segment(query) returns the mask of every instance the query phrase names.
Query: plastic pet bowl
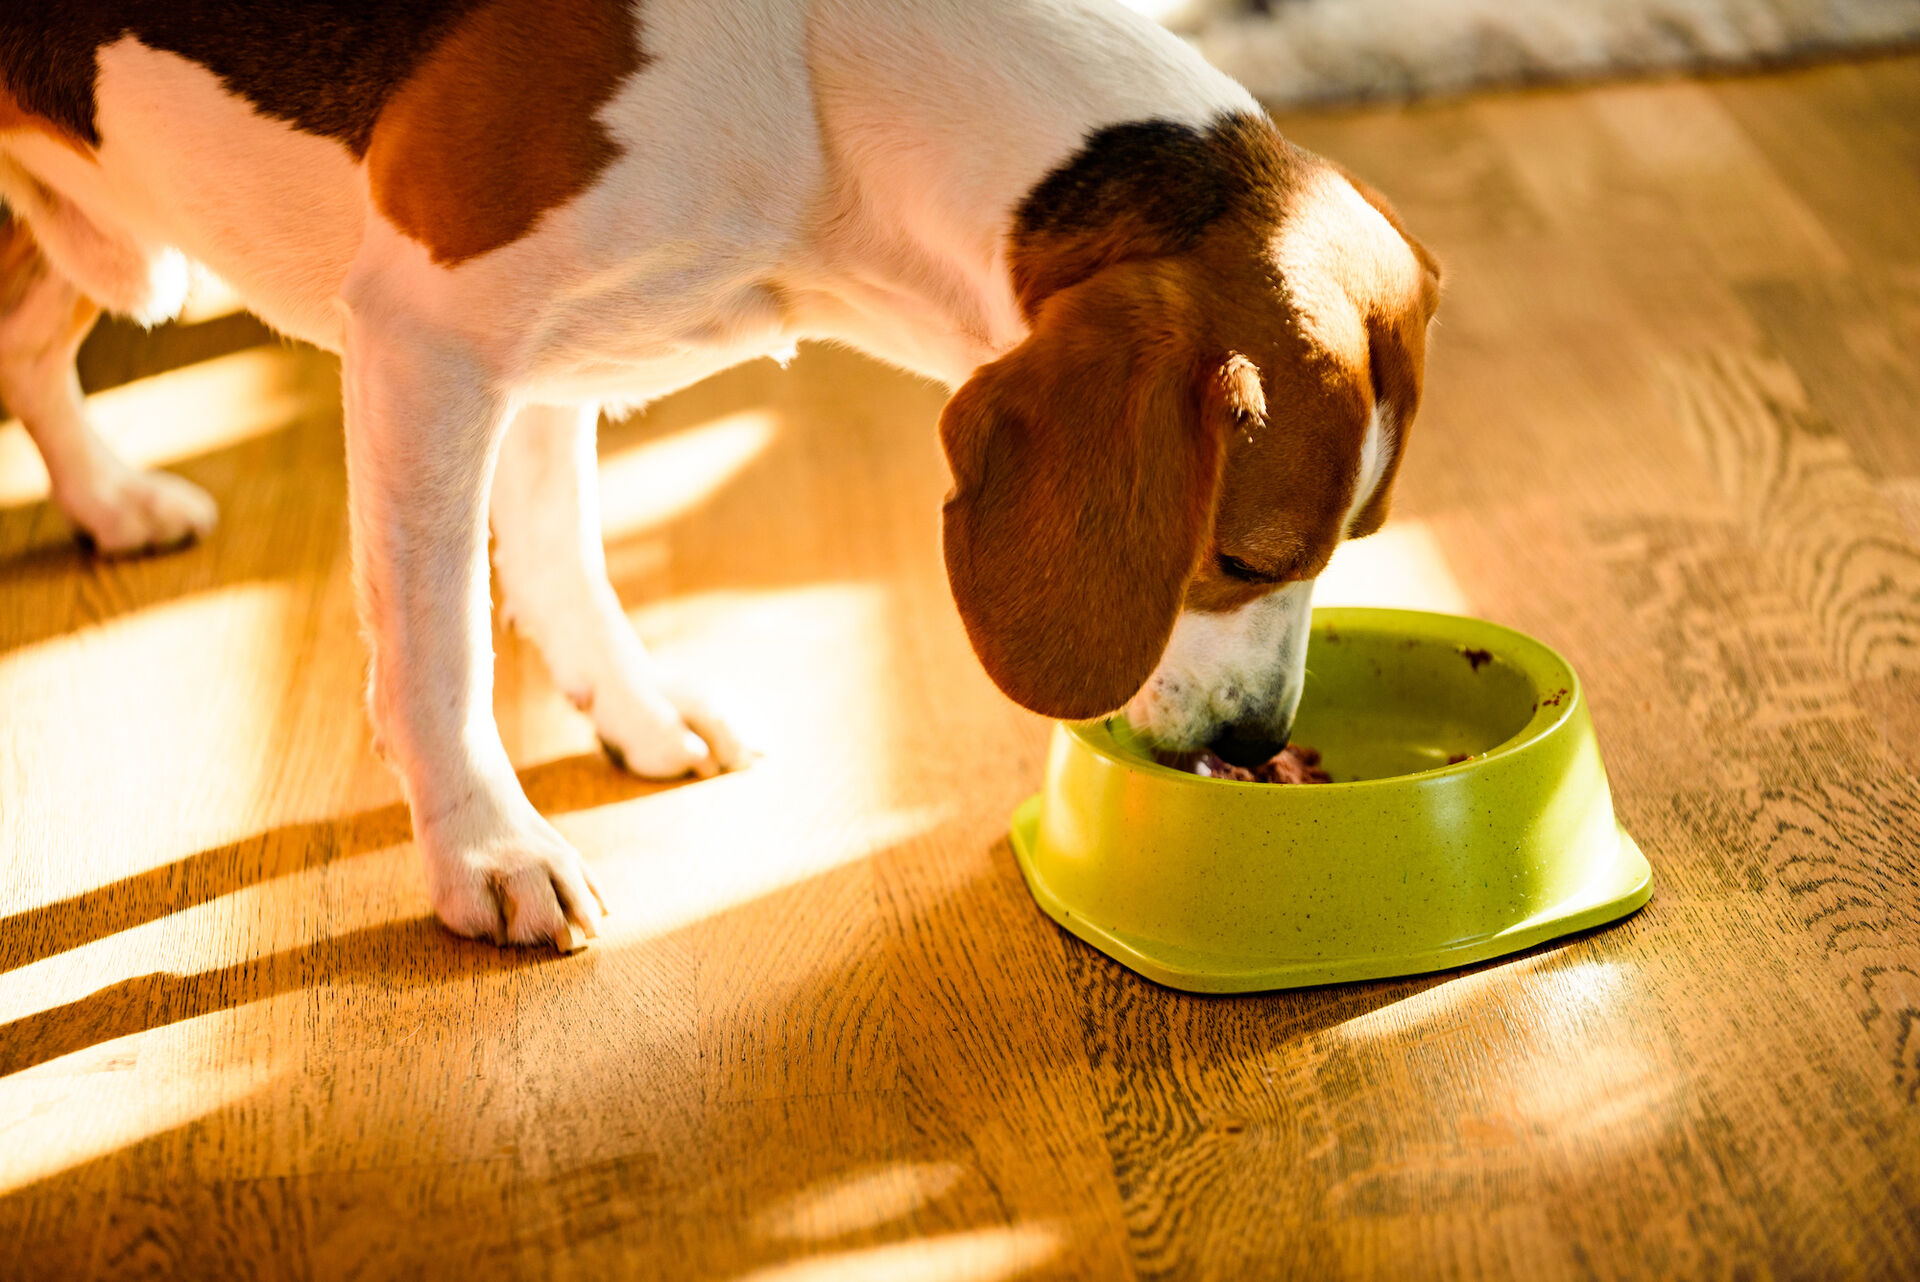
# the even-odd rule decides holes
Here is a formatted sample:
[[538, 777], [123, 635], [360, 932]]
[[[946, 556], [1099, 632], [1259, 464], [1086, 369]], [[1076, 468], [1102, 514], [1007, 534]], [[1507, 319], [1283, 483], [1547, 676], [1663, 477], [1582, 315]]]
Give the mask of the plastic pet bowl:
[[1031, 893], [1045, 911], [1071, 932], [1153, 981], [1194, 992], [1244, 992], [1413, 974], [1471, 964], [1623, 917], [1648, 902], [1652, 879], [1648, 862], [1616, 821], [1591, 719], [1578, 679], [1564, 659], [1536, 639], [1485, 621], [1414, 611], [1333, 608], [1314, 611], [1306, 684], [1292, 738], [1321, 752], [1331, 785], [1275, 785], [1204, 778], [1157, 764], [1121, 718], [1056, 727], [1043, 790], [1014, 813], [1012, 842]]

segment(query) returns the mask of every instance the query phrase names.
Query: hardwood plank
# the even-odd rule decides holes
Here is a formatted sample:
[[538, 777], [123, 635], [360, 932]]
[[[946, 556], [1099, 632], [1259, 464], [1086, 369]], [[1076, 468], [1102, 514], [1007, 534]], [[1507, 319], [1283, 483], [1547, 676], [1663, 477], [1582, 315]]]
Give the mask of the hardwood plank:
[[1876, 480], [1920, 476], [1920, 433], [1914, 430], [1915, 407], [1920, 405], [1920, 376], [1911, 355], [1920, 340], [1920, 269], [1881, 268], [1869, 274], [1811, 277], [1789, 275], [1749, 282], [1739, 288], [1739, 296], [1777, 357], [1790, 367], [1805, 391], [1805, 398], [1847, 442], [1862, 468]]
[[1530, 193], [1512, 158], [1489, 131], [1477, 102], [1462, 100], [1384, 109], [1281, 113], [1276, 120], [1289, 139], [1349, 167], [1361, 177], [1388, 190], [1397, 207], [1418, 207], [1421, 221], [1415, 233], [1431, 245], [1448, 247], [1486, 244], [1526, 238], [1546, 229], [1548, 218]]
[[1910, 214], [1920, 196], [1920, 139], [1911, 122], [1920, 105], [1909, 92], [1898, 97], [1901, 62], [1824, 65], [1781, 77], [1737, 77], [1715, 82], [1710, 90], [1748, 137], [1856, 262], [1881, 268], [1920, 260], [1920, 231]]
[[101, 1279], [216, 1277], [262, 1282], [272, 1279], [314, 1277], [307, 1254], [306, 1203], [304, 1191], [288, 1180], [274, 1179], [181, 1184], [166, 1178], [153, 1182], [160, 1171], [150, 1167], [137, 1172], [123, 1187], [96, 1245], [92, 1278]]
[[1631, 165], [1661, 184], [1669, 225], [1697, 243], [1718, 272], [1733, 280], [1774, 273], [1783, 261], [1833, 271], [1849, 265], [1846, 255], [1814, 214], [1780, 176], [1707, 87], [1682, 81], [1602, 89], [1592, 97], [1593, 109], [1607, 131], [1620, 140]]
[[1908, 739], [1908, 709], [1920, 693], [1920, 544], [1913, 542], [1838, 434], [1809, 408], [1805, 391], [1782, 361], [1723, 351], [1677, 358], [1667, 363], [1666, 376], [1687, 434], [1707, 461], [1723, 494], [1734, 504], [1762, 556], [1813, 623], [1835, 669], [1853, 683], [1870, 715], [1879, 715], [1881, 729], [1911, 767], [1920, 769], [1920, 739]]
[[288, 1182], [300, 1201], [307, 1238], [304, 1250], [310, 1276], [351, 1281], [428, 1277], [486, 1277], [529, 1278], [553, 1276], [552, 1261], [530, 1245], [519, 1170], [509, 1159], [322, 1173]]
[[[121, 1176], [119, 1169], [101, 1166], [90, 1169], [81, 1177], [68, 1179], [55, 1186], [35, 1188], [25, 1195], [0, 1196], [0, 1225], [12, 1263], [10, 1267], [24, 1279], [69, 1279], [89, 1276], [109, 1210], [118, 1198]], [[64, 1102], [65, 1092], [51, 1103]]]
[[197, 320], [150, 329], [116, 317], [103, 318], [84, 343], [77, 361], [83, 387], [90, 393], [275, 341], [275, 336], [263, 322], [245, 311], [234, 311]]

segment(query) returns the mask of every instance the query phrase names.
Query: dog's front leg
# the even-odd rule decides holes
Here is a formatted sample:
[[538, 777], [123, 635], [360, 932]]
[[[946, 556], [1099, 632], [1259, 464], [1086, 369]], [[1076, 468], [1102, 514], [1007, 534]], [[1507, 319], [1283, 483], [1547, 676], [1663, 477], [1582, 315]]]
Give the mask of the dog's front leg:
[[607, 577], [599, 512], [595, 409], [530, 406], [519, 411], [503, 445], [491, 496], [495, 562], [505, 614], [540, 650], [555, 681], [591, 718], [608, 751], [635, 773], [660, 778], [713, 773], [743, 765], [752, 755], [711, 699], [660, 669], [634, 632]]
[[372, 648], [369, 706], [377, 740], [403, 781], [434, 907], [445, 924], [459, 934], [518, 944], [571, 945], [570, 923], [590, 935], [597, 896], [580, 855], [531, 807], [509, 763], [492, 714], [492, 660], [486, 551], [487, 495], [508, 408], [483, 362], [463, 341], [409, 314], [404, 304], [363, 295], [350, 300], [343, 367], [353, 549], [359, 605]]

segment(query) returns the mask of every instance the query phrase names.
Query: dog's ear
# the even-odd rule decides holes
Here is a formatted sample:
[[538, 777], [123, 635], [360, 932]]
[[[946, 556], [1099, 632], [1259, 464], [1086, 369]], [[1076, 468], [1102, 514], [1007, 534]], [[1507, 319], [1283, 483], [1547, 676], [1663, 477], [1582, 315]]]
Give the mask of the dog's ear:
[[1228, 421], [1241, 380], [1223, 376], [1227, 358], [1209, 359], [1195, 343], [1199, 312], [1176, 264], [1163, 259], [1115, 265], [1046, 299], [1024, 344], [976, 373], [946, 406], [939, 430], [956, 481], [944, 512], [944, 549], [950, 584], [973, 647], [989, 675], [1008, 696], [1036, 712], [1081, 720], [1117, 709], [1143, 685], [1165, 648], [1198, 557], [1210, 536]]

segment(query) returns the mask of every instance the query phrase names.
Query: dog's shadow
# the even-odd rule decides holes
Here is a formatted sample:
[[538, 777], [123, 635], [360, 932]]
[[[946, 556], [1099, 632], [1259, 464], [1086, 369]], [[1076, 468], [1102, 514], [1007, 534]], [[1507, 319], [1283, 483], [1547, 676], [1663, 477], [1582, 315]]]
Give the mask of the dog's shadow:
[[[1225, 1159], [1278, 1171], [1284, 1128], [1306, 1138], [1296, 1084], [1342, 1092], [1310, 1109], [1363, 1110], [1367, 1055], [1402, 1054], [1399, 1044], [1360, 1053], [1310, 1045], [1328, 1031], [1453, 983], [1450, 973], [1254, 996], [1207, 997], [1157, 988], [1055, 927], [1033, 907], [1006, 841], [966, 854], [963, 876], [924, 875], [928, 849], [918, 838], [724, 907], [647, 939], [633, 963], [605, 968], [454, 939], [427, 918], [377, 925], [195, 974], [142, 975], [0, 1029], [0, 1078], [116, 1039], [307, 989], [357, 985], [404, 995], [427, 985], [450, 989], [440, 1012], [466, 1010], [466, 991], [511, 976], [513, 1014], [463, 1030], [457, 1056], [395, 1052], [339, 1070], [376, 1077], [383, 1106], [370, 1113], [332, 1081], [334, 1048], [300, 1070], [327, 1088], [294, 1097], [279, 1079], [167, 1129], [156, 1129], [0, 1196], [0, 1206], [70, 1206], [105, 1218], [122, 1239], [178, 1243], [181, 1276], [231, 1272], [223, 1216], [261, 1215], [314, 1277], [550, 1271], [556, 1257], [586, 1273], [631, 1271], [633, 1259], [671, 1258], [675, 1277], [830, 1275], [837, 1260], [857, 1272], [865, 1248], [974, 1228], [996, 1231], [1047, 1209], [1049, 1193], [1029, 1182], [1010, 1204], [1001, 1179], [1035, 1160], [1009, 1154], [1003, 1118], [1066, 1105], [1116, 1179], [1153, 1192], [1168, 1165], [1210, 1176]], [[477, 1052], [514, 1051], [512, 1099], [520, 1141], [491, 1160], [471, 1162], [477, 1082], [468, 1080], [467, 1043]], [[254, 1153], [264, 1117], [308, 1107], [315, 1151], [306, 1174], [232, 1180], [203, 1195], [232, 1153]], [[884, 912], [850, 931], [817, 933], [818, 965], [756, 942], [748, 954], [721, 941], [763, 941], [871, 878], [891, 887]], [[660, 959], [718, 957], [726, 982], [710, 985], [669, 964], [657, 989], [633, 986]], [[407, 1198], [392, 1195], [393, 1170], [361, 1165], [366, 1150], [405, 1147], [423, 1164], [401, 1167]], [[370, 1019], [407, 1002], [333, 994], [316, 1000]], [[820, 1212], [853, 1189], [876, 1190], [871, 1221]], [[621, 999], [597, 1026], [587, 1005], [595, 992]], [[1522, 1046], [1528, 1033], [1495, 1021], [1492, 1034]], [[377, 841], [384, 811], [354, 818]], [[703, 1251], [716, 1223], [726, 1228], [725, 1251]], [[210, 1168], [182, 1169], [182, 1153], [205, 1154]], [[912, 1197], [916, 1172], [938, 1177]], [[147, 1182], [121, 1194], [125, 1173]], [[103, 1185], [114, 1202], [86, 1201]]]
[[[0, 1026], [0, 1078], [117, 1039], [308, 987], [320, 979], [330, 984], [372, 980], [430, 985], [443, 983], [450, 972], [468, 975], [514, 969], [560, 958], [553, 949], [507, 949], [453, 936], [429, 915], [354, 930], [263, 956], [192, 974], [157, 972], [136, 976]], [[394, 966], [393, 957], [435, 956], [441, 963], [433, 969]]]
[[[160, 867], [0, 919], [0, 974], [22, 967], [264, 882], [409, 841], [412, 832], [405, 804], [397, 803], [344, 817], [283, 826], [235, 842], [205, 850]], [[544, 813], [567, 813], [635, 799], [678, 786], [687, 781], [647, 781], [616, 768], [603, 754], [591, 753], [555, 760], [518, 772], [529, 799]]]

